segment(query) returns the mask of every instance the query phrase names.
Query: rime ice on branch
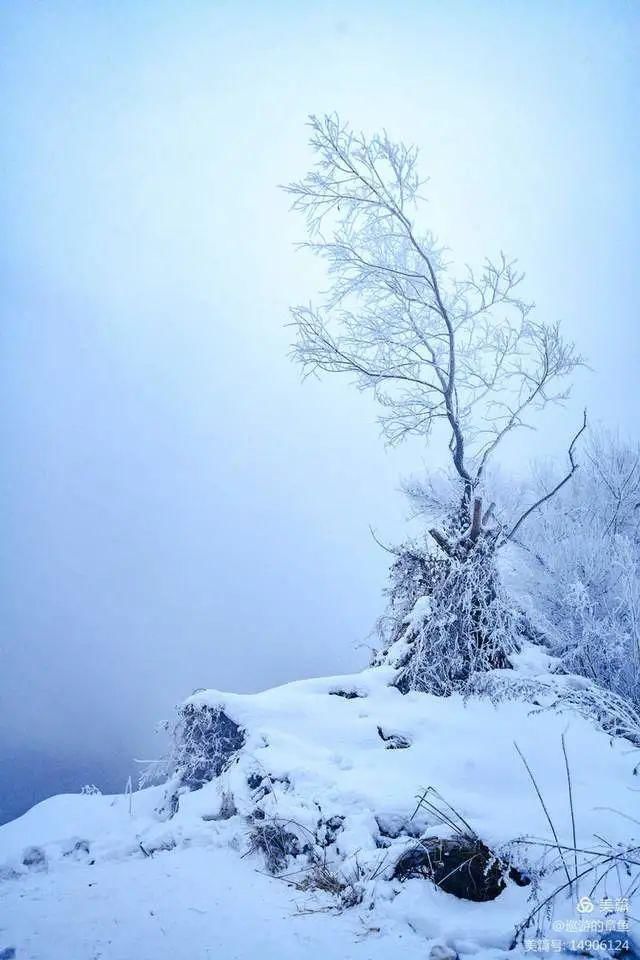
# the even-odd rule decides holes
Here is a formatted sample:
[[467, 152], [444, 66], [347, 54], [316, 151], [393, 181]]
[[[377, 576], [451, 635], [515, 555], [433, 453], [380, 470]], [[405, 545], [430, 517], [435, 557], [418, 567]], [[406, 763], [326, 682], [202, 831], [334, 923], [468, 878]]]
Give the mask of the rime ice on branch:
[[[510, 528], [496, 522], [492, 506], [484, 507], [482, 489], [486, 466], [507, 434], [530, 425], [533, 414], [568, 397], [567, 378], [581, 361], [573, 345], [562, 337], [558, 323], [534, 319], [533, 306], [518, 295], [523, 275], [504, 253], [459, 277], [453, 273], [436, 238], [419, 224], [422, 185], [417, 170], [417, 149], [390, 140], [386, 133], [367, 137], [355, 134], [334, 116], [310, 117], [315, 164], [305, 178], [286, 187], [293, 199], [293, 209], [305, 214], [309, 241], [302, 245], [326, 261], [330, 283], [322, 304], [296, 307], [291, 311], [297, 337], [292, 353], [307, 375], [323, 372], [347, 374], [360, 390], [370, 390], [382, 408], [380, 420], [387, 441], [395, 444], [411, 434], [434, 442], [433, 428], [442, 422], [448, 434], [448, 453], [460, 486], [459, 501], [446, 521], [447, 530], [431, 529], [431, 535], [446, 558], [447, 577], [473, 557], [476, 585], [470, 583], [473, 645], [478, 649], [490, 645], [491, 615], [487, 621], [487, 603], [492, 609], [496, 595], [495, 578], [478, 558], [491, 565], [494, 549], [515, 533], [527, 517], [569, 480], [577, 466], [573, 453], [582, 426], [570, 444], [568, 473], [526, 509]], [[499, 663], [507, 653], [503, 649], [492, 661]]]

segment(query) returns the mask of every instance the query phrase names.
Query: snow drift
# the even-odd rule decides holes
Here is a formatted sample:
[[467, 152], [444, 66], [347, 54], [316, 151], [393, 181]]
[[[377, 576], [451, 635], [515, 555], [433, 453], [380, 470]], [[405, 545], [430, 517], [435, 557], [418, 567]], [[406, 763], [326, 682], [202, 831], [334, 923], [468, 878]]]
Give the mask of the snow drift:
[[[51, 798], [0, 830], [0, 896], [11, 899], [11, 892], [35, 877], [83, 869], [94, 873], [106, 864], [171, 858], [190, 847], [210, 848], [212, 871], [221, 847], [236, 849], [240, 871], [267, 870], [296, 887], [296, 908], [339, 912], [349, 907], [371, 927], [383, 930], [409, 929], [425, 941], [447, 944], [458, 953], [475, 951], [479, 946], [508, 949], [521, 923], [555, 885], [557, 846], [592, 850], [604, 833], [610, 847], [628, 848], [637, 823], [638, 785], [630, 743], [607, 736], [580, 715], [550, 711], [522, 701], [492, 702], [486, 698], [439, 697], [419, 692], [400, 693], [392, 684], [393, 669], [376, 667], [354, 675], [301, 681], [249, 696], [203, 689], [181, 705], [173, 773], [167, 783], [120, 797], [72, 795]], [[498, 885], [488, 903], [459, 898], [423, 872], [400, 869], [412, 850], [443, 848], [458, 835], [479, 844], [489, 853], [475, 877], [491, 873]], [[575, 890], [552, 901], [554, 919], [575, 918]], [[213, 716], [223, 733], [214, 746], [206, 731]], [[571, 803], [562, 741], [563, 733], [570, 769]]]

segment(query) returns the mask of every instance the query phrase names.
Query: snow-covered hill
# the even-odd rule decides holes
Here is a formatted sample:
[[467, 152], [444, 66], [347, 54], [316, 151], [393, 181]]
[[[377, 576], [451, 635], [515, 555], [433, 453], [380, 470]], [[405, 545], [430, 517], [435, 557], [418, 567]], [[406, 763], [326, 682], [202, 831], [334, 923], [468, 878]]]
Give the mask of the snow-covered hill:
[[[394, 671], [378, 667], [355, 675], [302, 681], [250, 696], [200, 691], [184, 704], [178, 769], [166, 784], [141, 790], [130, 796], [68, 795], [51, 798], [0, 830], [0, 950], [14, 948], [17, 960], [120, 960], [275, 957], [372, 958], [447, 956], [447, 951], [498, 956], [508, 949], [520, 923], [561, 884], [563, 867], [555, 842], [586, 853], [564, 852], [570, 863], [586, 864], [587, 851], [628, 849], [639, 832], [637, 758], [627, 740], [612, 740], [579, 715], [537, 709], [532, 703], [401, 693], [389, 684]], [[462, 838], [491, 853], [480, 871], [498, 881], [497, 897], [480, 902], [458, 898], [425, 876], [425, 870], [401, 870], [398, 864], [410, 852], [439, 851]], [[589, 894], [595, 878], [591, 872], [580, 889], [558, 895], [522, 934], [516, 953], [547, 941], [566, 946], [580, 938], [576, 898]], [[613, 870], [593, 893], [589, 920], [627, 939], [634, 905], [622, 903], [619, 871]], [[227, 724], [217, 746], [201, 742], [212, 716]], [[225, 769], [200, 789], [191, 789], [209, 761], [216, 767], [224, 759]], [[568, 779], [562, 740], [563, 733], [570, 771]]]

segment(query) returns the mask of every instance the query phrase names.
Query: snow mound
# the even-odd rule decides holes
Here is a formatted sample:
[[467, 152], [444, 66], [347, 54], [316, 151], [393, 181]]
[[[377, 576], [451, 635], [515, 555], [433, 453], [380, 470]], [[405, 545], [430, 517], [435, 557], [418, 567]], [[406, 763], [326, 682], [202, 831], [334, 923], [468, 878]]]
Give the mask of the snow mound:
[[[603, 833], [609, 844], [629, 846], [637, 823], [638, 783], [630, 743], [607, 736], [578, 714], [558, 714], [515, 700], [494, 704], [486, 698], [439, 697], [419, 692], [400, 693], [392, 684], [394, 669], [377, 667], [353, 675], [300, 681], [248, 696], [207, 690], [195, 693], [181, 708], [191, 716], [222, 715], [233, 724], [234, 737], [222, 771], [199, 789], [189, 789], [179, 767], [168, 783], [119, 797], [73, 795], [51, 798], [0, 830], [0, 877], [15, 882], [0, 885], [0, 891], [32, 880], [36, 874], [61, 875], [82, 868], [97, 870], [107, 862], [150, 861], [177, 856], [187, 848], [230, 848], [246, 855], [242, 869], [269, 869], [296, 886], [296, 904], [310, 910], [352, 906], [370, 928], [384, 930], [404, 928], [434, 943], [446, 943], [462, 954], [483, 947], [506, 950], [519, 923], [554, 884], [554, 867], [537, 876], [536, 863], [548, 848], [517, 843], [520, 838], [537, 838], [544, 844], [553, 840], [538, 789], [562, 845], [571, 846], [575, 827], [577, 848], [591, 849]], [[535, 883], [522, 887], [506, 873], [501, 894], [485, 904], [455, 897], [425, 878], [399, 879], [394, 866], [422, 838], [449, 840], [458, 833], [472, 835], [502, 862], [534, 877]], [[553, 906], [562, 916], [576, 918], [574, 897]], [[562, 735], [570, 765], [574, 818], [572, 822]], [[535, 778], [537, 791], [523, 760]]]

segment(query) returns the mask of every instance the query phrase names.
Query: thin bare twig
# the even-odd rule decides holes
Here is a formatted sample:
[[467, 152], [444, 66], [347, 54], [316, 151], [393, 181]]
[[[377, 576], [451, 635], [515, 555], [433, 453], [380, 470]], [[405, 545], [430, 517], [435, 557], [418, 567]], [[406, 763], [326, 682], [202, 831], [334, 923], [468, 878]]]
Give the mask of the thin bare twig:
[[524, 512], [506, 535], [503, 542], [505, 542], [512, 539], [523, 522], [535, 511], [559, 492], [559, 491], [571, 478], [579, 466], [574, 457], [574, 452], [575, 446], [579, 438], [586, 429], [587, 425], [587, 412], [585, 408], [583, 417], [583, 421], [582, 425], [573, 438], [569, 447], [568, 453], [570, 464], [570, 469], [561, 481], [551, 490], [535, 502]]

